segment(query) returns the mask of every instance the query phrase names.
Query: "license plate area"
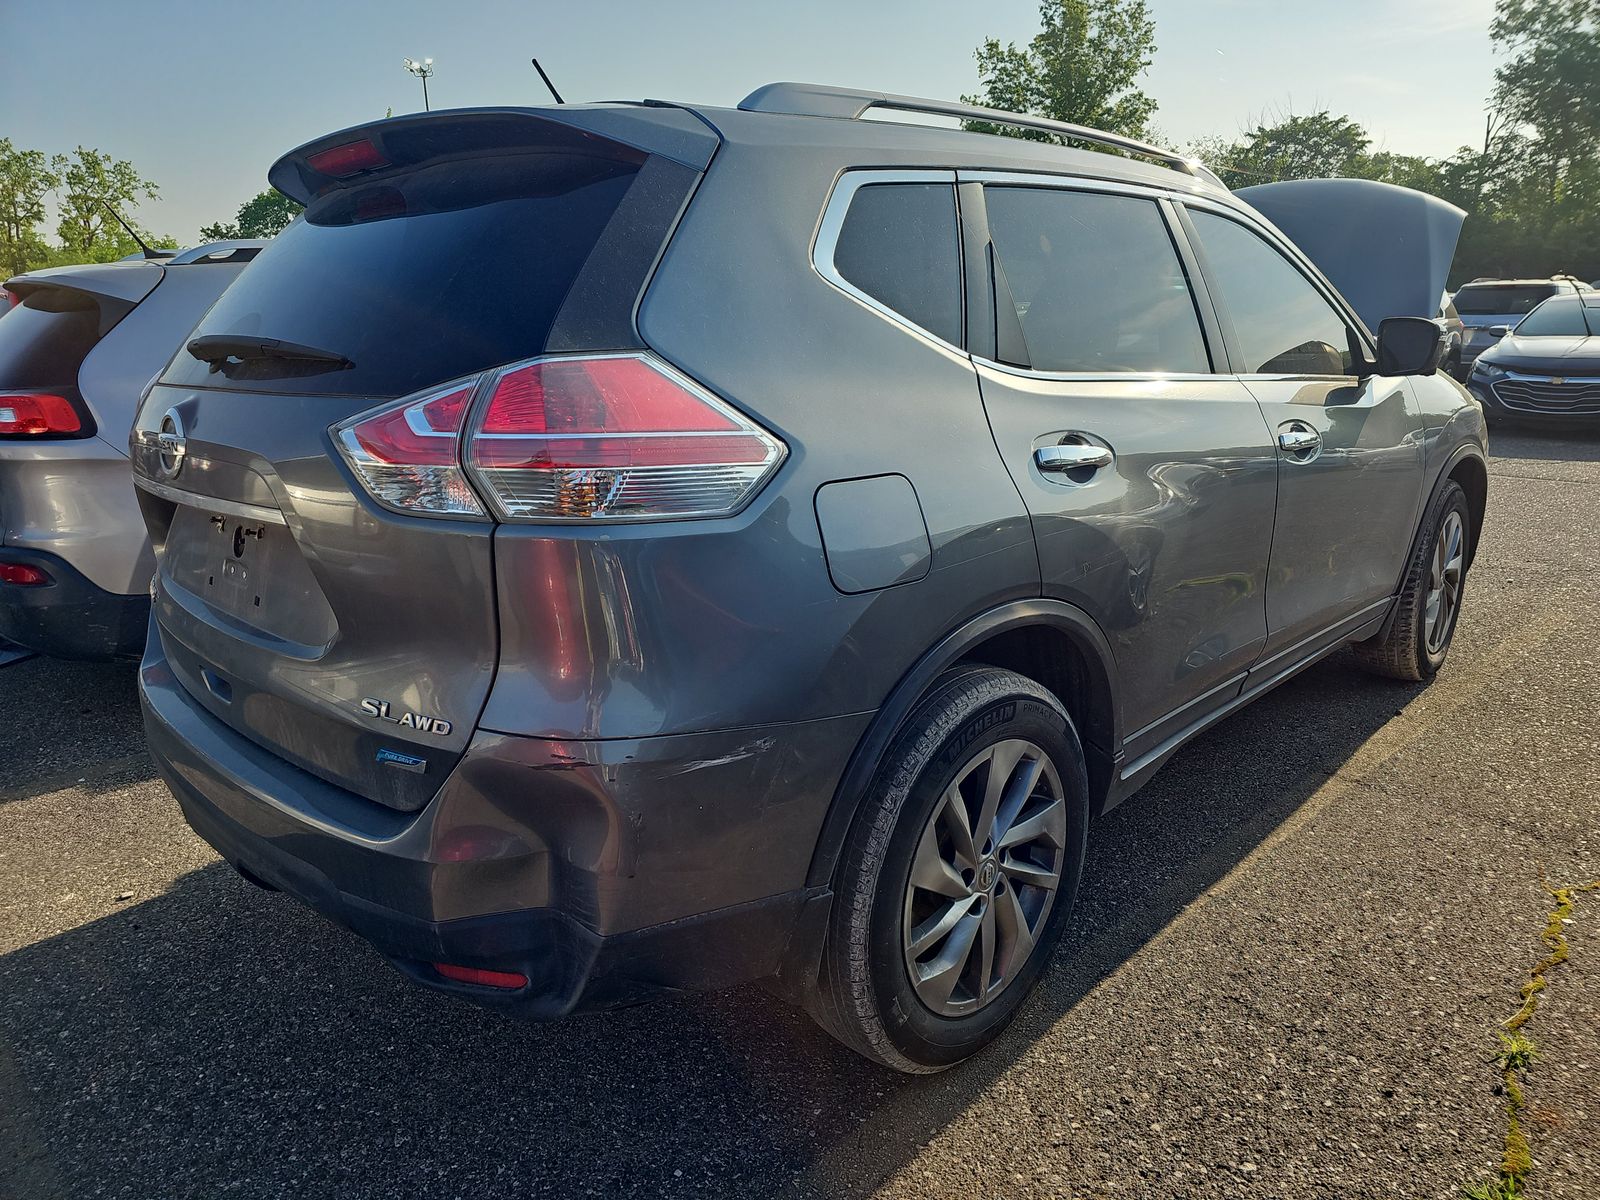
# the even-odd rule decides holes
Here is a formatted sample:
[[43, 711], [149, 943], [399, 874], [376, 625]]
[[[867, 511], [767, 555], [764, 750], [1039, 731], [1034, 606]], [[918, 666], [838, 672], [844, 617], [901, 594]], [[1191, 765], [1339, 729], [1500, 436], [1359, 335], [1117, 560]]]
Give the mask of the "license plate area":
[[278, 523], [180, 505], [169, 530], [164, 552], [163, 573], [168, 587], [180, 589], [201, 602], [202, 610], [266, 635], [303, 646], [324, 646], [331, 641], [336, 628], [334, 616], [289, 529]]

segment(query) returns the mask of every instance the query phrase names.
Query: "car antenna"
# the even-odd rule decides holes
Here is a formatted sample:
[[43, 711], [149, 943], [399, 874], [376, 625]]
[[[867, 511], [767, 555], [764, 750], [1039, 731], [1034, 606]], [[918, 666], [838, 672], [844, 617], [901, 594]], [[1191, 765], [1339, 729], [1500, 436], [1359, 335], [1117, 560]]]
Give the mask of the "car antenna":
[[96, 199], [139, 246], [145, 259], [158, 259], [164, 257], [159, 253], [153, 250], [130, 224], [122, 218], [115, 208], [102, 198]]
[[536, 58], [531, 58], [530, 61], [558, 105], [564, 104], [565, 102]]

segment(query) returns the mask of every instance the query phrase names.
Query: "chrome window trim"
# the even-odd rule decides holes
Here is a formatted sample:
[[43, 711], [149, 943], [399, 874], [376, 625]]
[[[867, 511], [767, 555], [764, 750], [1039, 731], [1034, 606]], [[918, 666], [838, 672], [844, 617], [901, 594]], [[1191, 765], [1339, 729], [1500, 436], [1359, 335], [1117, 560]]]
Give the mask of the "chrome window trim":
[[811, 258], [813, 269], [828, 283], [868, 309], [931, 344], [964, 360], [970, 359], [967, 351], [919, 325], [865, 292], [842, 276], [834, 261], [838, 238], [854, 197], [863, 187], [876, 184], [943, 184], [951, 187], [951, 205], [957, 219], [957, 289], [963, 288], [960, 252], [960, 217], [954, 190], [958, 173], [952, 169], [863, 168], [846, 170], [835, 181], [814, 237]]
[[865, 307], [938, 348], [999, 373], [1049, 382], [1136, 382], [1232, 380], [1335, 380], [1362, 379], [1359, 375], [1268, 374], [1218, 371], [1196, 373], [1126, 372], [1052, 372], [998, 362], [952, 344], [862, 291], [841, 275], [832, 261], [838, 237], [854, 196], [864, 185], [886, 183], [971, 183], [1050, 188], [1124, 195], [1159, 202], [1164, 199], [1204, 208], [1245, 225], [1288, 259], [1346, 322], [1355, 328], [1370, 352], [1376, 353], [1370, 334], [1303, 255], [1244, 206], [1237, 207], [1212, 199], [1201, 187], [1163, 186], [1048, 172], [951, 168], [850, 168], [837, 177], [813, 239], [812, 267], [824, 280]]
[[1021, 367], [996, 361], [977, 355], [971, 355], [973, 363], [994, 371], [1018, 377], [1049, 382], [1149, 383], [1230, 380], [1238, 377], [1222, 372], [1188, 373], [1132, 372], [1054, 372]]
[[1152, 200], [1177, 198], [1188, 199], [1191, 193], [1180, 189], [1091, 177], [1042, 172], [983, 169], [962, 170], [955, 171], [958, 183], [972, 183], [1054, 188], [1062, 190], [1107, 192], [1133, 195]]

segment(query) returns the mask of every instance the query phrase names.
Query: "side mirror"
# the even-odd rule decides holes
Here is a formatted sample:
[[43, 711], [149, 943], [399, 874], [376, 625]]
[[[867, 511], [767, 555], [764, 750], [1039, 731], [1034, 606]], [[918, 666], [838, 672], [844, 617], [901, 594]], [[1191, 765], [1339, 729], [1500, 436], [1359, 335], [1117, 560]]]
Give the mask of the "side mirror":
[[1490, 335], [1496, 338], [1503, 338], [1511, 333], [1511, 327], [1507, 325], [1497, 325], [1489, 328]]
[[1417, 317], [1390, 317], [1381, 322], [1378, 335], [1378, 373], [1386, 376], [1431, 375], [1436, 372], [1444, 348], [1439, 327], [1433, 320]]

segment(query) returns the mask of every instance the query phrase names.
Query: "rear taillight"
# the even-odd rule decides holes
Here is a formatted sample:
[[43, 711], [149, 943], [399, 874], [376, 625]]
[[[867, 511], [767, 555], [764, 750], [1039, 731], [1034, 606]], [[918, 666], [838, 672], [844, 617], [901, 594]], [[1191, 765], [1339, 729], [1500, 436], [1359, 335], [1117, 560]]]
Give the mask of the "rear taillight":
[[787, 452], [781, 441], [677, 371], [644, 354], [550, 357], [513, 365], [382, 409], [333, 430], [356, 474], [379, 501], [400, 511], [463, 515], [482, 515], [467, 477], [500, 519], [514, 521], [629, 521], [729, 515], [745, 505]]
[[484, 516], [484, 508], [468, 484], [458, 460], [461, 431], [477, 381], [466, 381], [410, 398], [334, 429], [334, 434], [349, 464], [375, 499], [396, 511], [459, 516]]
[[71, 436], [85, 433], [84, 422], [74, 403], [67, 397], [54, 393], [30, 392], [26, 393], [0, 393], [0, 436]]

